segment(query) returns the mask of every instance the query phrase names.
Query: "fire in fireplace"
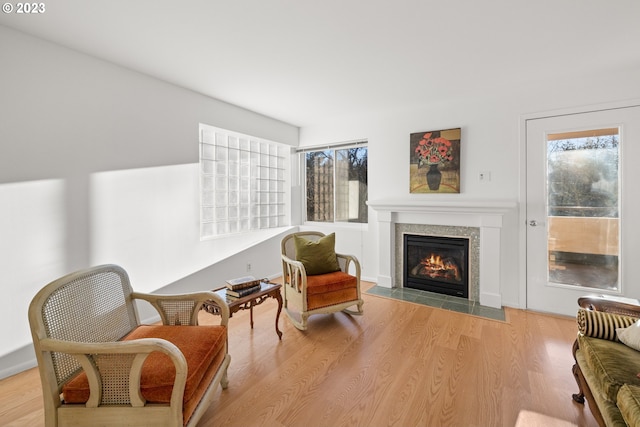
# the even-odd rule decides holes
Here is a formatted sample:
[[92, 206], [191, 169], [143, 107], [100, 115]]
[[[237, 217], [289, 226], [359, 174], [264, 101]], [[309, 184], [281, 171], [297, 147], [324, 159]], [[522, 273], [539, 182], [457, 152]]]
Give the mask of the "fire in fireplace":
[[468, 298], [468, 262], [469, 240], [464, 238], [404, 234], [404, 261], [403, 274], [405, 287]]

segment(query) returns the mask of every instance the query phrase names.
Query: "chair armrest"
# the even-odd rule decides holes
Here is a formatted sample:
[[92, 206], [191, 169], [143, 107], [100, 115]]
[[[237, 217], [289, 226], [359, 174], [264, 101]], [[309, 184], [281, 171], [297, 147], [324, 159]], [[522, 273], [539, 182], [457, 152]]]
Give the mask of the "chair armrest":
[[360, 264], [358, 260], [355, 256], [351, 255], [342, 254], [336, 253], [337, 259], [342, 271], [349, 273], [349, 267], [350, 263], [354, 264], [356, 272], [356, 276], [359, 280], [361, 273], [361, 268]]
[[640, 315], [640, 304], [635, 304], [630, 301], [622, 301], [611, 297], [589, 296], [578, 298], [578, 305], [582, 308], [590, 310], [605, 312], [629, 316], [638, 318]]
[[[142, 367], [145, 360], [151, 352], [158, 351], [168, 355], [175, 367], [176, 374], [173, 386], [170, 405], [181, 407], [186, 383], [187, 371], [187, 361], [177, 346], [166, 340], [158, 338], [148, 338], [126, 341], [91, 343], [83, 343], [46, 338], [40, 341], [40, 350], [69, 354], [77, 358], [87, 376], [90, 390], [90, 397], [86, 404], [87, 407], [97, 407], [102, 403], [103, 395], [103, 390], [111, 390], [118, 389], [118, 384], [128, 383], [129, 398], [132, 406], [141, 408], [146, 402], [140, 391], [140, 380]], [[104, 355], [110, 359], [99, 370], [97, 364]], [[130, 355], [134, 357], [124, 357], [114, 362], [113, 355]], [[128, 373], [120, 367], [128, 365]], [[116, 369], [108, 369], [114, 365]]]
[[285, 285], [289, 285], [295, 288], [299, 292], [304, 292], [306, 297], [306, 283], [307, 277], [306, 270], [302, 262], [290, 258], [283, 254], [281, 256], [283, 263], [283, 280]]
[[285, 255], [281, 255], [282, 260], [293, 268], [301, 270], [306, 276], [306, 271], [302, 262], [295, 260], [290, 258]]
[[229, 310], [225, 301], [214, 292], [205, 291], [199, 292], [180, 294], [153, 294], [134, 292], [131, 293], [131, 297], [135, 299], [140, 299], [148, 302], [157, 310], [161, 317], [163, 324], [168, 325], [198, 325], [198, 314], [204, 302], [208, 300], [213, 300], [220, 308], [221, 321], [219, 325], [228, 326]]

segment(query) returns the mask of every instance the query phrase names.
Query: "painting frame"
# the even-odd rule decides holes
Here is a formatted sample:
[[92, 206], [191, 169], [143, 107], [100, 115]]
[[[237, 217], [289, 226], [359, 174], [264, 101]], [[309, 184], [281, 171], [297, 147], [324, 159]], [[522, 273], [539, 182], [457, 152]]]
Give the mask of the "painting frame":
[[460, 165], [461, 143], [461, 128], [452, 128], [440, 130], [410, 133], [410, 180], [409, 185], [411, 194], [460, 194]]

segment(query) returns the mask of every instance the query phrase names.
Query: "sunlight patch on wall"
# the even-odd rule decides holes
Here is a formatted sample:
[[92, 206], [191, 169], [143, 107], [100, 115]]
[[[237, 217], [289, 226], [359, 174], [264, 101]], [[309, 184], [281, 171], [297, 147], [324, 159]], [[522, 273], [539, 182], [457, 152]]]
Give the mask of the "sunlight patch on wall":
[[152, 291], [193, 272], [193, 260], [190, 255], [194, 252], [194, 242], [199, 242], [199, 222], [198, 163], [94, 173], [90, 177], [91, 259], [91, 265], [110, 263], [121, 265], [129, 274], [134, 290], [142, 292]]
[[3, 276], [0, 284], [5, 298], [0, 299], [0, 311], [5, 319], [12, 320], [0, 323], [0, 334], [3, 338], [3, 344], [0, 349], [0, 357], [16, 349], [32, 342], [27, 317], [28, 307], [35, 294], [49, 282], [66, 273], [66, 245], [65, 182], [61, 180], [41, 180], [0, 185], [0, 237], [0, 270]]
[[[91, 265], [111, 263], [119, 265], [125, 269], [130, 277], [133, 289], [140, 292], [152, 292], [232, 256], [281, 232], [281, 229], [269, 229], [200, 241], [200, 222], [199, 163], [93, 173], [90, 177], [90, 218]], [[203, 283], [201, 290], [211, 289], [223, 284], [224, 276], [219, 282]], [[244, 269], [240, 272], [229, 272], [229, 278], [245, 273]], [[272, 270], [279, 271], [279, 262]]]

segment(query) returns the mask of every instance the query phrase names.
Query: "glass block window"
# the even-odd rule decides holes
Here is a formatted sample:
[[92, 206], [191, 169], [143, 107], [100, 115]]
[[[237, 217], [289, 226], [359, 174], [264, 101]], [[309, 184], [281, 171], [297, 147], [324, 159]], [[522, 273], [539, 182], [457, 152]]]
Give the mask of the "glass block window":
[[288, 193], [287, 175], [290, 152], [290, 148], [285, 145], [202, 124], [200, 128], [201, 225], [201, 239], [261, 229], [280, 227], [288, 225]]

